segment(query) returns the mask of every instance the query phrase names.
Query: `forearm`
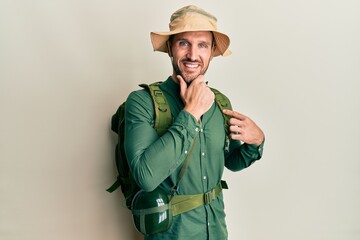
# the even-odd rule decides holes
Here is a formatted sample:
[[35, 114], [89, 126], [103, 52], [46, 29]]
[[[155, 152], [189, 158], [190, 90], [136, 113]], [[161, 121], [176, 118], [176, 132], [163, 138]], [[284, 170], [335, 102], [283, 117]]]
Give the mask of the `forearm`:
[[239, 171], [243, 169], [248, 167], [257, 160], [259, 160], [262, 156], [264, 141], [258, 146], [246, 144], [246, 143], [242, 144], [241, 145], [239, 141], [232, 141], [230, 148], [230, 152], [226, 154], [225, 159], [225, 166], [229, 169], [233, 171]]

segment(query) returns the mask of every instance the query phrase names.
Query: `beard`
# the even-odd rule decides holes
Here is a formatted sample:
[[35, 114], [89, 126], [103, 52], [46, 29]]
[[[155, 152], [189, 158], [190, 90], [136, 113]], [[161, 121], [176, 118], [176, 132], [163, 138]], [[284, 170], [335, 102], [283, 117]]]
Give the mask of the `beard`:
[[[191, 82], [199, 76], [201, 75], [205, 75], [206, 72], [208, 68], [208, 66], [201, 70], [199, 74], [194, 77], [186, 76], [183, 73], [180, 69], [178, 64], [171, 58], [173, 69], [177, 76], [178, 75], [179, 75], [184, 79], [188, 86], [192, 83]], [[193, 62], [195, 62], [189, 59], [186, 59], [182, 61]]]

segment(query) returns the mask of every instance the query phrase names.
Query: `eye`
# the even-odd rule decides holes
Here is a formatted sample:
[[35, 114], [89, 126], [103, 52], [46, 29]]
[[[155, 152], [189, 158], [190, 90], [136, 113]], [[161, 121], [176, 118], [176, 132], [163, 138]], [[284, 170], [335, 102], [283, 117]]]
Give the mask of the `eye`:
[[204, 42], [203, 42], [199, 44], [199, 47], [202, 48], [207, 48], [208, 46], [209, 45]]
[[184, 40], [180, 40], [182, 41], [179, 41], [179, 46], [184, 47], [189, 45], [190, 44], [186, 41]]

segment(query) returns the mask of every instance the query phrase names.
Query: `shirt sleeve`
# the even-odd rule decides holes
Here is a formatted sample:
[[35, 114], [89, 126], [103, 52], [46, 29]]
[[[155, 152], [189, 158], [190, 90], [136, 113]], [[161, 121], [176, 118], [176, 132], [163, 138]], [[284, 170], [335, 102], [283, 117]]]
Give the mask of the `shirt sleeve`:
[[265, 139], [259, 146], [255, 145], [243, 143], [242, 145], [239, 141], [232, 140], [230, 144], [230, 148], [229, 152], [225, 154], [225, 166], [230, 170], [235, 171], [239, 171], [243, 169], [248, 167], [256, 161], [260, 159], [262, 156], [264, 143]]
[[125, 151], [133, 177], [140, 187], [146, 191], [152, 191], [183, 163], [186, 157], [190, 147], [194, 140], [197, 128], [199, 128], [199, 124], [193, 116], [185, 111], [181, 111], [173, 122], [166, 133], [160, 137], [153, 127], [154, 123], [154, 109], [151, 97], [147, 90], [139, 90], [130, 94], [126, 102], [125, 119]]

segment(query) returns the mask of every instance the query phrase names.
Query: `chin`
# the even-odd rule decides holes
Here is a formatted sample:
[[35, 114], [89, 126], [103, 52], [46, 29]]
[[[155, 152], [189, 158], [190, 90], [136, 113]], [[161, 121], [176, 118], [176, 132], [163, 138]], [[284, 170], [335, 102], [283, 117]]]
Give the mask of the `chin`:
[[193, 74], [187, 75], [189, 74], [183, 74], [183, 75], [185, 82], [189, 83], [188, 84], [190, 83], [200, 75], [200, 73], [195, 73], [197, 74]]

